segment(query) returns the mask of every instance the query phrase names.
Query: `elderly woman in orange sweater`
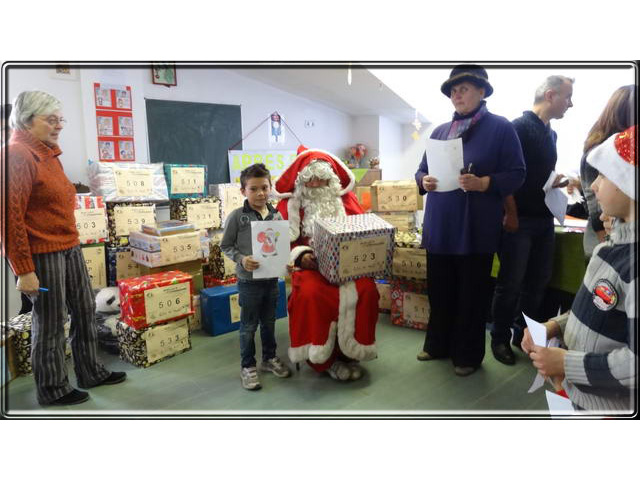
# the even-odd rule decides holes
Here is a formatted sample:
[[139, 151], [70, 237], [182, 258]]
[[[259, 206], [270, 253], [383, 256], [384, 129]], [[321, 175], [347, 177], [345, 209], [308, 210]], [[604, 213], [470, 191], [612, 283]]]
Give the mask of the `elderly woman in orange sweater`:
[[10, 122], [14, 130], [3, 156], [7, 161], [7, 221], [3, 234], [4, 253], [18, 279], [16, 288], [32, 298], [34, 305], [32, 313], [32, 367], [37, 389], [38, 402], [43, 405], [68, 405], [81, 403], [89, 399], [88, 393], [75, 389], [70, 385], [65, 364], [63, 324], [70, 312], [71, 316], [70, 338], [75, 370], [79, 388], [89, 388], [105, 384], [115, 384], [125, 380], [127, 373], [107, 371], [97, 357], [97, 337], [95, 321], [95, 302], [90, 280], [79, 243], [74, 214], [74, 186], [65, 175], [60, 159], [59, 137], [66, 121], [62, 117], [60, 102], [46, 92], [27, 91], [20, 93], [14, 102]]

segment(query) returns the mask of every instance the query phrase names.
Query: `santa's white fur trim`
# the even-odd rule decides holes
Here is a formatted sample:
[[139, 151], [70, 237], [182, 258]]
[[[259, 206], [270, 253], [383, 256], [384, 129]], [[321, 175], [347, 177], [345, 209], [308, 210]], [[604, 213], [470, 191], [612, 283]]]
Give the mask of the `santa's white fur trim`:
[[289, 198], [287, 206], [287, 213], [289, 224], [290, 243], [296, 241], [300, 235], [300, 230], [301, 226], [300, 219], [300, 201], [295, 198]]
[[295, 262], [299, 256], [306, 252], [313, 252], [313, 248], [312, 248], [308, 246], [297, 246], [292, 249], [290, 253], [290, 257], [289, 261], [291, 264]]
[[369, 345], [364, 345], [358, 342], [355, 338], [355, 326], [356, 308], [358, 301], [358, 292], [354, 281], [350, 281], [345, 284], [341, 285], [339, 289], [339, 309], [338, 332], [338, 341], [340, 349], [347, 357], [358, 360], [365, 361], [371, 360], [377, 358], [377, 350], [375, 344]]
[[[332, 158], [347, 174], [350, 180], [349, 184], [342, 190], [341, 190], [339, 195], [342, 196], [353, 189], [355, 185], [356, 181], [355, 176], [349, 167], [345, 164], [337, 157], [333, 154], [329, 152], [319, 149], [309, 149], [304, 151], [297, 155], [292, 164], [296, 162], [300, 157], [304, 156], [310, 152], [320, 152]], [[272, 188], [272, 192], [275, 197], [283, 199], [292, 197], [294, 192], [289, 192], [281, 193], [276, 190], [274, 185]]]
[[300, 362], [308, 360], [313, 363], [317, 364], [321, 364], [327, 361], [333, 352], [335, 344], [336, 332], [336, 322], [332, 322], [330, 326], [327, 341], [324, 345], [317, 345], [307, 344], [297, 347], [290, 347], [288, 350], [288, 355], [291, 362]]

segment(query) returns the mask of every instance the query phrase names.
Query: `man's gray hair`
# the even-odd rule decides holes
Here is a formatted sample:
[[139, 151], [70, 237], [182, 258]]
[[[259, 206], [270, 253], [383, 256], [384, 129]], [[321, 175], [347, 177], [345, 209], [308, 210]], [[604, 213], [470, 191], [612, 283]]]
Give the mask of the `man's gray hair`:
[[60, 101], [48, 93], [40, 91], [25, 91], [20, 93], [14, 101], [10, 119], [10, 126], [15, 129], [20, 130], [26, 130], [31, 126], [33, 117], [37, 115], [49, 115], [61, 109], [62, 105]]
[[549, 90], [553, 90], [557, 92], [559, 88], [563, 85], [567, 83], [574, 84], [575, 79], [560, 75], [551, 75], [537, 88], [535, 93], [534, 104], [540, 104], [544, 99], [544, 94]]

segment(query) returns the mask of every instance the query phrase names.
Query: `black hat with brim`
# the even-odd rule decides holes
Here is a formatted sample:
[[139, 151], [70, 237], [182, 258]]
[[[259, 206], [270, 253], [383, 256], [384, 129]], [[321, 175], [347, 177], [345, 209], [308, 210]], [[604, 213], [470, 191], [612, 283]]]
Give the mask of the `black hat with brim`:
[[477, 65], [469, 64], [463, 64], [452, 69], [449, 79], [442, 84], [441, 88], [441, 92], [448, 97], [450, 97], [452, 87], [466, 81], [472, 83], [478, 87], [485, 89], [485, 98], [490, 96], [493, 92], [493, 88], [488, 81], [488, 75], [485, 69]]

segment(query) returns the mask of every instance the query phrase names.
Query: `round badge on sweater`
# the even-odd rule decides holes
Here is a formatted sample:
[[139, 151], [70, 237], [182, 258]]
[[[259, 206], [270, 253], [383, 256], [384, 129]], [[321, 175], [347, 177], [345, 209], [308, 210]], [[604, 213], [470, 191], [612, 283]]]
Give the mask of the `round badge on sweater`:
[[597, 308], [604, 311], [608, 311], [614, 308], [618, 301], [618, 295], [612, 284], [607, 279], [599, 279], [596, 283], [592, 292], [593, 301]]

